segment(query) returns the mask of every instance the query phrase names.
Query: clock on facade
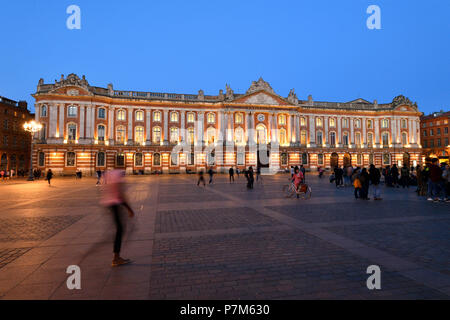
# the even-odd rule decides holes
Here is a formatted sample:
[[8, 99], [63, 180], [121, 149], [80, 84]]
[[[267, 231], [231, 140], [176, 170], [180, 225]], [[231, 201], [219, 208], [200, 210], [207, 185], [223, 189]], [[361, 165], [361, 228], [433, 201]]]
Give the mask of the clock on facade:
[[258, 120], [258, 121], [262, 122], [266, 119], [265, 118], [264, 114], [258, 114], [257, 118]]

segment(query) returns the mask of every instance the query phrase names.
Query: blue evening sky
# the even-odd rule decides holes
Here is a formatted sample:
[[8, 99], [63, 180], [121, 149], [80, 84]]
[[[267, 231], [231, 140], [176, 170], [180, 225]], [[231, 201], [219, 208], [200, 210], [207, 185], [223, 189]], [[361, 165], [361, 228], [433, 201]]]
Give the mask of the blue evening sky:
[[[0, 33], [1, 37], [0, 63], [0, 95], [16, 100], [27, 100], [34, 111], [32, 95], [40, 77], [48, 83], [70, 73], [84, 74], [91, 85], [105, 87], [111, 82], [117, 90], [153, 91], [181, 93], [197, 93], [200, 88], [207, 94], [216, 94], [228, 83], [236, 93], [244, 93], [253, 81], [262, 76], [281, 96], [287, 96], [290, 89], [294, 87], [299, 98], [305, 100], [310, 93], [318, 101], [349, 101], [360, 97], [381, 103], [391, 102], [394, 96], [402, 94], [417, 102], [421, 111], [428, 113], [442, 109], [449, 110], [450, 92], [450, 0], [344, 0], [340, 1], [310, 0], [306, 1], [192, 0], [171, 1], [141, 0], [118, 1], [114, 0], [18, 0], [14, 1], [1, 1]], [[373, 3], [381, 8], [381, 30], [370, 30], [366, 27], [367, 7]], [[66, 8], [74, 3], [81, 8], [81, 30], [68, 30]]]

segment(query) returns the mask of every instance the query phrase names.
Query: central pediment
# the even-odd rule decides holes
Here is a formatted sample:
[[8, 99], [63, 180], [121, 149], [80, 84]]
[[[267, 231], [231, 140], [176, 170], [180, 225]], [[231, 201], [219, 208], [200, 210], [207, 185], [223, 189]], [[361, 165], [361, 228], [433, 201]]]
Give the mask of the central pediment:
[[275, 95], [272, 95], [267, 93], [263, 91], [260, 91], [240, 98], [234, 101], [235, 102], [248, 104], [267, 105], [286, 105], [287, 103], [280, 98]]

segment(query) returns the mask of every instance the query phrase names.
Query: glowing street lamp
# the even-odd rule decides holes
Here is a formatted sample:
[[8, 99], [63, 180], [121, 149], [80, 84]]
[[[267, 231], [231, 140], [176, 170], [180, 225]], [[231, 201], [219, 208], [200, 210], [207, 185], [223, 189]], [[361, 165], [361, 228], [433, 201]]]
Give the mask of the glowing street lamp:
[[30, 174], [28, 180], [29, 181], [34, 181], [32, 161], [33, 151], [33, 137], [35, 133], [39, 132], [42, 128], [42, 124], [38, 123], [34, 121], [30, 121], [32, 122], [26, 122], [23, 127], [24, 127], [24, 130], [31, 133], [31, 144], [30, 163]]

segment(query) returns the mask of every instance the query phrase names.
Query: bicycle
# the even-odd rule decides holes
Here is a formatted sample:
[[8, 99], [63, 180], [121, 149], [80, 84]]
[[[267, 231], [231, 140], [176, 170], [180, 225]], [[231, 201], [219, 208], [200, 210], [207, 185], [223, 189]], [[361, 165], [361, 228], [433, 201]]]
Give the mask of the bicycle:
[[294, 183], [289, 183], [291, 184], [285, 185], [283, 187], [283, 192], [287, 193], [286, 197], [289, 198], [294, 197], [292, 196], [296, 195], [300, 198], [305, 199], [310, 199], [312, 194], [312, 191], [310, 187], [305, 183], [300, 184], [299, 188], [298, 189], [296, 188]]

